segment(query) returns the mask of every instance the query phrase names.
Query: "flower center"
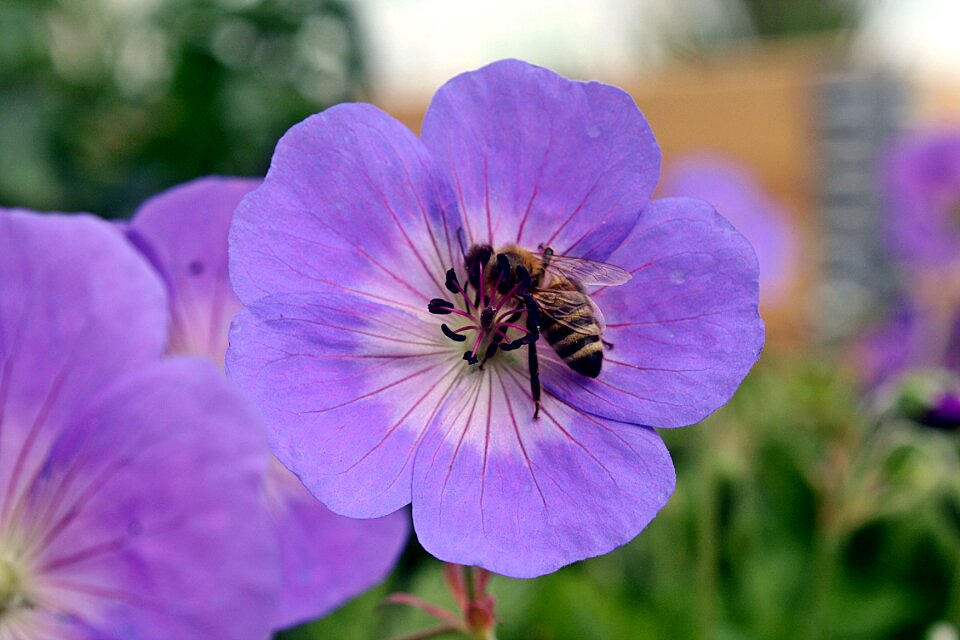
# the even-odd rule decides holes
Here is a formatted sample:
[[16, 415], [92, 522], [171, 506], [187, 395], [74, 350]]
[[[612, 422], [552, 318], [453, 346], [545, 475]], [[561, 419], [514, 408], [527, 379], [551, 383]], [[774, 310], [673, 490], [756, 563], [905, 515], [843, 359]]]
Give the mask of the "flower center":
[[0, 558], [0, 621], [19, 610], [33, 607], [31, 601], [26, 597], [21, 570], [16, 558], [6, 554]]
[[463, 358], [470, 365], [479, 364], [479, 369], [500, 351], [508, 352], [536, 341], [539, 337], [540, 310], [530, 293], [532, 286], [529, 271], [522, 265], [512, 265], [504, 254], [498, 254], [492, 264], [492, 251], [477, 255], [472, 251], [467, 261], [467, 279], [462, 285], [453, 267], [446, 272], [445, 287], [453, 297], [453, 301], [442, 298], [433, 298], [427, 306], [432, 314], [452, 316], [450, 326], [446, 323], [441, 324], [442, 333], [455, 343], [467, 343]]

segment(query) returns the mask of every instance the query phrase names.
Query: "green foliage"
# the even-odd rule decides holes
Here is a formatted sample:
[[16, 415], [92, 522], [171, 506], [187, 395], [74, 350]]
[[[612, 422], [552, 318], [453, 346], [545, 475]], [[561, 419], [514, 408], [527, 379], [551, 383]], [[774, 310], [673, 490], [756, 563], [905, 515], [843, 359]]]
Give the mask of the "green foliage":
[[363, 76], [356, 24], [344, 0], [203, 0], [173, 0], [125, 3], [106, 0], [8, 0], [0, 5], [0, 81], [5, 97], [0, 103], [0, 205], [45, 209], [85, 210], [111, 216], [127, 214], [147, 197], [171, 185], [206, 174], [263, 175], [277, 140], [289, 126], [327, 106], [353, 97]]

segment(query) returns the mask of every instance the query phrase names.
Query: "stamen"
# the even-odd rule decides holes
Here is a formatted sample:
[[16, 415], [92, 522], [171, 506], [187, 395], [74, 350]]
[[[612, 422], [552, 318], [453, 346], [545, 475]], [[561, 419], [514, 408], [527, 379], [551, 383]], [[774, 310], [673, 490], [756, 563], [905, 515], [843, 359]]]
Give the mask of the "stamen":
[[428, 311], [433, 314], [440, 315], [446, 315], [452, 313], [454, 310], [454, 304], [444, 299], [434, 298], [428, 304]]
[[526, 334], [534, 333], [526, 328], [521, 326], [514, 323], [506, 322], [498, 322], [497, 325], [499, 327], [508, 327], [513, 328]]
[[[436, 298], [429, 302], [428, 311], [438, 315], [459, 315], [468, 319], [468, 324], [456, 329], [441, 323], [441, 332], [450, 340], [459, 343], [467, 342], [466, 332], [477, 331], [471, 349], [463, 353], [463, 359], [469, 364], [480, 364], [480, 368], [499, 351], [511, 351], [536, 342], [539, 338], [540, 311], [536, 302], [529, 292], [532, 287], [530, 272], [521, 265], [513, 268], [507, 255], [478, 249], [467, 262], [467, 281], [461, 283], [454, 268], [445, 272], [445, 288], [451, 293], [463, 298], [466, 311], [446, 299]], [[487, 263], [495, 257], [496, 283], [483, 280]], [[520, 335], [510, 340], [511, 331]], [[468, 291], [469, 287], [475, 288], [475, 295]], [[527, 317], [526, 326], [519, 320]]]
[[[450, 329], [446, 323], [441, 324], [441, 329], [445, 336], [452, 340], [456, 342], [463, 342], [466, 340], [466, 336], [454, 331]], [[457, 331], [462, 331], [466, 330], [475, 329], [475, 327], [466, 327]]]
[[462, 289], [454, 269], [450, 268], [446, 273], [445, 287], [452, 293], [455, 294], [461, 293]]
[[529, 343], [528, 337], [525, 336], [508, 343], [504, 343], [500, 345], [499, 349], [505, 352], [514, 350], [519, 348]]
[[485, 328], [489, 328], [494, 319], [496, 310], [488, 307], [481, 311], [480, 320], [480, 325]]

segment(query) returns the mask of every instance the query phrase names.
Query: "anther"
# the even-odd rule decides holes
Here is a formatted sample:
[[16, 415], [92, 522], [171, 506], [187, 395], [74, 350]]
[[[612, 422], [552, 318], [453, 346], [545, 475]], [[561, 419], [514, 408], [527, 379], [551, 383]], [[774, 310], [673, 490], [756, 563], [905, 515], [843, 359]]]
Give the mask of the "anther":
[[441, 324], [441, 329], [445, 336], [452, 340], [456, 342], [463, 342], [467, 339], [465, 335], [456, 333], [449, 328], [446, 323]]
[[463, 357], [466, 362], [471, 365], [475, 364], [479, 362], [479, 358], [471, 351], [465, 351]]
[[529, 336], [524, 336], [508, 343], [503, 343], [498, 346], [503, 351], [508, 352], [519, 348], [529, 343]]
[[458, 279], [454, 269], [450, 268], [446, 273], [445, 287], [452, 293], [455, 294], [461, 293], [461, 286]]
[[444, 299], [434, 298], [428, 304], [428, 311], [433, 314], [444, 315], [452, 313], [454, 306], [452, 303]]
[[489, 328], [493, 322], [496, 311], [490, 307], [485, 307], [481, 312], [480, 321], [481, 319], [481, 326], [485, 328]]

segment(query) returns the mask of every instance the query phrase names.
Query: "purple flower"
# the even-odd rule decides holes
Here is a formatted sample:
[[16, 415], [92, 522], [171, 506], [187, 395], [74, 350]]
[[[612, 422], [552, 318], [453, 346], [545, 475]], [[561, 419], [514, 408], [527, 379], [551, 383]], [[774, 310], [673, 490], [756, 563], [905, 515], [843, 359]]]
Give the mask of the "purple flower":
[[907, 134], [897, 140], [888, 153], [884, 176], [887, 198], [888, 228], [890, 243], [898, 257], [910, 265], [919, 267], [940, 266], [960, 260], [960, 131], [926, 131]]
[[934, 398], [930, 406], [918, 417], [918, 421], [925, 426], [948, 431], [955, 431], [960, 429], [960, 392], [955, 391], [944, 393]]
[[28, 212], [0, 210], [0, 443], [0, 636], [7, 638], [126, 639], [148, 640], [230, 638], [260, 640], [267, 637], [278, 588], [277, 551], [257, 495], [267, 469], [266, 443], [252, 407], [227, 385], [214, 367], [200, 360], [181, 358], [159, 361], [166, 333], [166, 303], [161, 283], [113, 226], [86, 216], [36, 215]]
[[[647, 124], [628, 94], [608, 85], [568, 81], [546, 69], [505, 60], [455, 78], [441, 88], [427, 111], [421, 140], [376, 107], [359, 104], [337, 106], [292, 128], [279, 143], [264, 184], [240, 203], [231, 232], [231, 274], [236, 292], [247, 305], [232, 326], [226, 368], [254, 397], [268, 417], [275, 453], [334, 511], [357, 517], [379, 516], [412, 502], [415, 529], [423, 546], [440, 559], [518, 577], [536, 576], [623, 545], [645, 527], [672, 494], [675, 476], [669, 455], [653, 426], [677, 427], [698, 421], [727, 401], [758, 356], [764, 336], [759, 315], [756, 258], [748, 243], [706, 203], [683, 199], [648, 201], [659, 175], [660, 151]], [[633, 274], [623, 286], [590, 287], [592, 299], [607, 321], [603, 336], [614, 348], [599, 351], [592, 310], [582, 293], [558, 293], [554, 301], [567, 301], [565, 325], [572, 336], [565, 350], [588, 355], [593, 367], [602, 352], [602, 372], [594, 379], [573, 371], [546, 342], [557, 335], [557, 308], [536, 322], [541, 303], [531, 303], [535, 273], [517, 268], [507, 254], [511, 242], [545, 259], [539, 244], [582, 262], [565, 266], [585, 282], [622, 281], [622, 271], [582, 260], [603, 261]], [[537, 348], [542, 398], [538, 418], [532, 396], [531, 347]], [[472, 266], [487, 264], [486, 274], [468, 273], [458, 238], [462, 233]], [[557, 283], [557, 271], [537, 281]]]
[[764, 302], [775, 304], [785, 301], [795, 274], [796, 246], [792, 231], [779, 208], [762, 189], [756, 179], [747, 168], [728, 158], [706, 155], [689, 155], [673, 163], [665, 179], [662, 190], [665, 195], [697, 198], [709, 202], [741, 232], [746, 236], [756, 251], [759, 263], [761, 296]]
[[873, 389], [912, 369], [934, 367], [960, 373], [960, 309], [931, 309], [920, 304], [915, 300], [906, 299], [899, 302], [885, 322], [864, 332], [853, 345], [853, 357], [865, 385]]
[[[171, 329], [168, 350], [206, 356], [222, 366], [229, 324], [241, 305], [232, 290], [227, 272], [227, 236], [234, 210], [242, 197], [261, 183], [257, 180], [230, 178], [205, 178], [171, 189], [146, 202], [134, 216], [127, 235], [147, 254], [165, 281], [170, 299]], [[274, 619], [274, 628], [283, 628], [323, 614], [380, 581], [392, 567], [408, 535], [408, 518], [402, 511], [379, 519], [361, 521], [336, 515], [317, 501], [294, 475], [273, 458], [264, 493], [282, 555], [283, 579], [281, 605]]]

